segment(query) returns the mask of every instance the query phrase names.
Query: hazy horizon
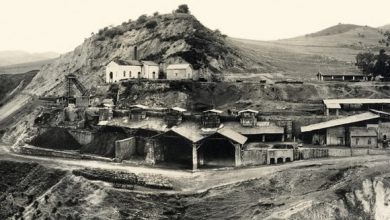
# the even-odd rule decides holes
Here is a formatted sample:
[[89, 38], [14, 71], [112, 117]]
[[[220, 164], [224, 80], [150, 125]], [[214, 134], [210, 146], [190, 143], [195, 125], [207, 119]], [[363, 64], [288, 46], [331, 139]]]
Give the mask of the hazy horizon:
[[[83, 42], [84, 38], [90, 37], [91, 32], [96, 32], [103, 27], [111, 25], [118, 25], [130, 19], [134, 20], [143, 14], [150, 15], [157, 11], [161, 14], [171, 13], [179, 4], [187, 4], [192, 14], [210, 29], [217, 29], [231, 37], [267, 41], [294, 37], [316, 32], [339, 23], [348, 24], [365, 25], [377, 27], [390, 23], [390, 14], [386, 11], [390, 6], [390, 1], [378, 0], [368, 3], [361, 1], [346, 0], [341, 2], [335, 0], [321, 1], [299, 0], [295, 1], [271, 0], [224, 1], [220, 0], [211, 1], [201, 0], [171, 0], [167, 1], [147, 0], [135, 3], [127, 0], [86, 0], [82, 1], [72, 0], [37, 0], [33, 1], [23, 0], [5, 0], [3, 3], [5, 11], [0, 14], [0, 24], [3, 29], [0, 39], [0, 51], [18, 50], [33, 53], [51, 52], [64, 53], [72, 50]], [[366, 9], [372, 4], [372, 12]]]

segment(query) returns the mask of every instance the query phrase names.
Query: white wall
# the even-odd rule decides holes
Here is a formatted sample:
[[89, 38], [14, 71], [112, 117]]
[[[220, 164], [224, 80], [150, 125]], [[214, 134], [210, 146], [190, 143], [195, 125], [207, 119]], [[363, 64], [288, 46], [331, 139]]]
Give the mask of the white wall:
[[193, 77], [193, 71], [191, 67], [189, 66], [185, 69], [167, 69], [167, 79], [172, 80], [188, 79], [192, 79]]
[[[140, 73], [140, 77], [144, 77], [142, 75], [142, 70], [141, 66], [123, 66], [119, 65], [112, 61], [106, 67], [106, 82], [109, 83], [114, 83], [120, 81], [118, 80], [133, 78], [138, 78], [138, 73]], [[110, 79], [110, 75], [111, 71], [113, 75], [113, 77], [114, 78]]]
[[[158, 79], [159, 71], [159, 67], [154, 65], [145, 65], [145, 63], [142, 69], [143, 69], [143, 78], [149, 79]], [[153, 72], [155, 73], [153, 78]]]

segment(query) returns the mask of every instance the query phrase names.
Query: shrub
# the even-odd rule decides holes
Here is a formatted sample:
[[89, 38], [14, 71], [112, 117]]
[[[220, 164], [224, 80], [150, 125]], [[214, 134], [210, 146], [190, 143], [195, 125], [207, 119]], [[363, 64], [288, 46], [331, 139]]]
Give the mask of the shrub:
[[183, 13], [188, 14], [190, 13], [188, 5], [184, 4], [180, 5], [179, 5], [175, 12], [178, 13]]
[[145, 23], [147, 19], [147, 15], [143, 14], [145, 15], [142, 15], [138, 18], [136, 22], [138, 23], [136, 24], [141, 24]]
[[151, 29], [155, 28], [157, 26], [157, 22], [153, 20], [152, 21], [148, 21], [145, 25], [146, 28]]

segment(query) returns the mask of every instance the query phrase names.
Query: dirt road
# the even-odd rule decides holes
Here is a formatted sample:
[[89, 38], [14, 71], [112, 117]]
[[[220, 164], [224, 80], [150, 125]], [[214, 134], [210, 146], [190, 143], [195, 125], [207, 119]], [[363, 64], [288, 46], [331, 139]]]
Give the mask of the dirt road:
[[300, 168], [300, 167], [321, 166], [325, 168], [338, 167], [344, 167], [362, 165], [370, 167], [380, 163], [390, 165], [390, 155], [376, 155], [341, 158], [329, 158], [312, 160], [296, 161], [289, 163], [279, 165], [235, 168], [229, 168], [221, 170], [199, 170], [195, 172], [184, 170], [173, 170], [149, 167], [143, 167], [118, 163], [87, 160], [82, 160], [59, 158], [53, 158], [36, 156], [32, 156], [15, 154], [9, 151], [7, 146], [0, 145], [0, 160], [9, 160], [23, 162], [35, 162], [53, 168], [71, 170], [79, 168], [96, 168], [112, 170], [121, 170], [131, 172], [138, 174], [140, 173], [159, 174], [172, 180], [176, 192], [202, 192], [208, 189], [217, 187], [255, 179], [260, 179], [271, 174], [282, 171]]

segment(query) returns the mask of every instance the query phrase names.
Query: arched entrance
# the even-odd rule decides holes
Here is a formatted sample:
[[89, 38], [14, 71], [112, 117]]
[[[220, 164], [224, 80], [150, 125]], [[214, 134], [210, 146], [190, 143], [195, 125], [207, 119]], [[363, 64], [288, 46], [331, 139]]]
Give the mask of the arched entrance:
[[113, 82], [113, 72], [110, 72], [109, 75], [109, 81], [112, 82]]

